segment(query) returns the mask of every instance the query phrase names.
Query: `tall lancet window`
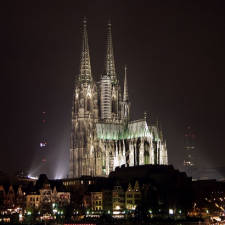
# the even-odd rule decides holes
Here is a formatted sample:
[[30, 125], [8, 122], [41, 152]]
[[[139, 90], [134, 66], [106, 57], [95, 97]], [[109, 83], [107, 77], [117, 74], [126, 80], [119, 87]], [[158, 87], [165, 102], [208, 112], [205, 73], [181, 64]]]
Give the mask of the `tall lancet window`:
[[91, 98], [92, 94], [91, 93], [91, 89], [89, 85], [87, 91], [87, 97], [86, 95], [87, 99], [86, 102], [87, 100], [87, 111], [91, 111]]
[[87, 99], [87, 111], [91, 111], [91, 101], [89, 97]]
[[149, 143], [145, 141], [144, 144], [144, 162], [145, 166], [146, 164], [150, 164], [149, 151]]
[[112, 100], [112, 113], [116, 113], [116, 99], [114, 97]]

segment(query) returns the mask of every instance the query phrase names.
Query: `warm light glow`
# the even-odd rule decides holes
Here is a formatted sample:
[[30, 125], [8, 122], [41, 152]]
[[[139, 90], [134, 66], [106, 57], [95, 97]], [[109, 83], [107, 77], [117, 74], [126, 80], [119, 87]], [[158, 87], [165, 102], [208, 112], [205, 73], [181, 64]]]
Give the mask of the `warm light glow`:
[[120, 206], [118, 204], [115, 208], [116, 210], [120, 210]]

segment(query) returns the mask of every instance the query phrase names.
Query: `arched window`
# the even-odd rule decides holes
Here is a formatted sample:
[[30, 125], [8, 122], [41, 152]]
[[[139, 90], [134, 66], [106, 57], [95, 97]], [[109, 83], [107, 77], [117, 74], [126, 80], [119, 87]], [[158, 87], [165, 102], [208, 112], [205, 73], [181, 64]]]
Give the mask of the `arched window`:
[[116, 113], [116, 99], [114, 97], [112, 100], [112, 113]]
[[140, 161], [140, 149], [141, 141], [139, 137], [136, 144], [136, 165], [139, 165]]
[[78, 101], [75, 101], [74, 108], [74, 113], [77, 114], [78, 112]]
[[149, 151], [149, 143], [145, 141], [144, 144], [144, 162], [145, 166], [146, 164], [150, 164]]
[[125, 149], [126, 157], [126, 163], [129, 167], [129, 162], [130, 158], [129, 160], [129, 154], [127, 154], [129, 151], [129, 144], [128, 140], [124, 140]]
[[154, 151], [153, 149], [154, 153], [154, 164], [158, 164], [158, 160], [156, 159], [158, 158], [157, 155], [158, 157], [157, 150], [157, 141], [153, 141], [153, 147]]
[[90, 98], [87, 98], [87, 111], [90, 111], [91, 109], [91, 103]]

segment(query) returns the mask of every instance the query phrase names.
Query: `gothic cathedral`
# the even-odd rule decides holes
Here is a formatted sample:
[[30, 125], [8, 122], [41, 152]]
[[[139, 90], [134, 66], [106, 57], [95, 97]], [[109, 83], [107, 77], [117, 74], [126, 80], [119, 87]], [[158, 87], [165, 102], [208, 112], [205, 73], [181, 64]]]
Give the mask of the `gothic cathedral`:
[[123, 93], [121, 89], [115, 67], [112, 41], [111, 24], [108, 24], [107, 49], [105, 63], [105, 72], [102, 74], [99, 83], [93, 80], [90, 60], [86, 20], [83, 21], [83, 38], [79, 76], [77, 78], [73, 94], [72, 121], [70, 152], [70, 166], [69, 177], [73, 178], [77, 178], [81, 176], [106, 176], [118, 166], [136, 166], [150, 164], [168, 164], [166, 143], [163, 139], [162, 132], [158, 127], [147, 123], [146, 118], [134, 121], [130, 120], [130, 104], [128, 90], [127, 71], [125, 66]]

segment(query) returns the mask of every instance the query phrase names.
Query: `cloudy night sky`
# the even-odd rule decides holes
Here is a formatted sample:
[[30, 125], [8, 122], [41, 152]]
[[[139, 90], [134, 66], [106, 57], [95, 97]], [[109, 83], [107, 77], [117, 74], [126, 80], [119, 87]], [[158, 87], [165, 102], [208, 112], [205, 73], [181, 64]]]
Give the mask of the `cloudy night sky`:
[[[76, 1], [22, 1], [1, 2], [1, 33], [0, 37], [1, 49], [1, 92], [2, 143], [0, 151], [0, 172], [13, 173], [20, 169], [33, 173], [45, 172], [51, 177], [68, 175], [69, 155], [69, 143], [71, 123], [72, 94], [75, 80], [79, 72], [79, 68], [82, 38], [82, 22], [84, 15], [87, 19], [88, 33], [92, 71], [95, 81], [99, 80], [104, 70], [104, 60], [106, 49], [107, 21], [111, 19], [115, 61], [117, 74], [122, 85], [124, 73], [124, 64], [128, 66], [128, 81], [132, 112], [132, 119], [144, 118], [144, 111], [148, 112], [151, 124], [158, 118], [161, 123], [167, 143], [169, 163], [179, 168], [184, 158], [184, 141], [185, 127], [190, 125], [196, 136], [196, 146], [199, 153], [199, 167], [216, 167], [225, 166], [225, 39], [225, 4], [223, 0], [207, 1], [194, 1], [188, 0], [178, 1], [108, 1], [104, 0]], [[38, 145], [44, 136], [48, 142], [48, 148], [43, 152]], [[42, 111], [46, 111], [46, 125], [42, 124]], [[47, 160], [44, 166], [41, 160], [43, 156]]]

